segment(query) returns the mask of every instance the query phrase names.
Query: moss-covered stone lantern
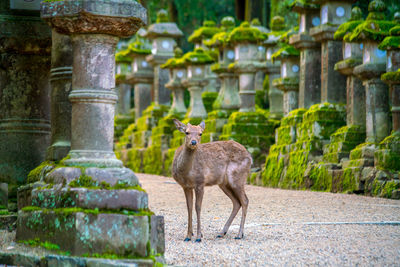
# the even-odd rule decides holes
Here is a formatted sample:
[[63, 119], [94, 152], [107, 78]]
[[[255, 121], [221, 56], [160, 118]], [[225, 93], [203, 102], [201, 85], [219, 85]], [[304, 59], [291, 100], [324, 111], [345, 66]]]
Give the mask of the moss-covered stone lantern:
[[[347, 77], [346, 87], [347, 103], [346, 108], [347, 112], [346, 121], [346, 126], [339, 129], [331, 136], [331, 143], [324, 148], [324, 162], [338, 163], [344, 158], [349, 158], [350, 151], [365, 140], [365, 90], [360, 79], [355, 76], [353, 72], [355, 67], [362, 64], [362, 44], [343, 41], [342, 51], [343, 59], [335, 64], [335, 70], [338, 71]], [[335, 40], [342, 40], [347, 35], [351, 35], [356, 27], [363, 22], [361, 11], [357, 6], [352, 11], [351, 17], [349, 21], [340, 25], [334, 35]]]
[[320, 5], [320, 16], [321, 24], [310, 29], [310, 35], [313, 36], [316, 41], [321, 43], [321, 102], [336, 103], [346, 103], [346, 77], [339, 72], [334, 70], [334, 65], [342, 58], [342, 42], [334, 40], [334, 34], [340, 24], [344, 23], [350, 18], [351, 12], [351, 0], [319, 0], [317, 1]]
[[[197, 29], [189, 36], [188, 41], [195, 44], [195, 48], [199, 48], [201, 47], [211, 55], [209, 56], [218, 57], [218, 52], [213, 50], [212, 46], [210, 48], [202, 43], [209, 41], [213, 36], [213, 35], [218, 33], [222, 30], [216, 26], [216, 22], [208, 20], [203, 22], [203, 26]], [[202, 94], [203, 101], [207, 111], [211, 111], [212, 105], [216, 98], [220, 89], [221, 85], [220, 81], [218, 78], [217, 74], [211, 71], [211, 65], [207, 65], [206, 68], [205, 78], [208, 82], [204, 88], [204, 92]]]
[[177, 27], [176, 23], [170, 22], [168, 18], [168, 13], [164, 10], [160, 10], [157, 14], [157, 19], [156, 23], [149, 26], [147, 30], [146, 38], [152, 41], [152, 54], [147, 57], [147, 61], [153, 65], [154, 69], [154, 102], [157, 104], [166, 105], [170, 106], [170, 91], [165, 86], [169, 78], [168, 70], [159, 67], [166, 62], [170, 58], [174, 56], [174, 52], [173, 51], [176, 45], [176, 39], [177, 39], [183, 36], [182, 31]]
[[205, 45], [219, 50], [219, 58], [218, 63], [216, 63], [211, 66], [211, 70], [217, 74], [221, 81], [221, 88], [216, 99], [213, 104], [213, 111], [209, 112], [206, 122], [207, 127], [202, 136], [202, 142], [217, 141], [219, 136], [222, 132], [222, 127], [226, 124], [231, 113], [238, 110], [240, 106], [239, 90], [237, 77], [231, 69], [228, 69], [229, 64], [233, 63], [235, 59], [234, 47], [228, 40], [229, 34], [235, 26], [235, 21], [233, 17], [228, 16], [223, 18], [221, 21], [221, 27], [222, 31], [216, 34], [209, 40], [204, 42]]
[[275, 121], [271, 121], [267, 119], [268, 114], [262, 110], [256, 109], [255, 104], [255, 88], [254, 84], [256, 71], [264, 67], [262, 63], [253, 59], [257, 57], [258, 49], [258, 45], [262, 43], [266, 38], [264, 34], [256, 28], [250, 26], [249, 22], [243, 22], [240, 26], [233, 29], [229, 36], [229, 42], [235, 45], [235, 62], [229, 65], [229, 69], [232, 69], [239, 77], [240, 108], [238, 112], [233, 112], [230, 116], [227, 124], [223, 128], [223, 132], [219, 140], [227, 140], [231, 139], [240, 143], [246, 147], [252, 155], [255, 166], [259, 166], [264, 160], [269, 147], [273, 142], [273, 132], [276, 126]]
[[398, 11], [395, 15], [395, 21], [397, 22], [397, 26], [393, 27], [390, 31], [390, 36], [386, 37], [378, 47], [380, 50], [387, 50], [387, 69], [386, 73], [382, 74], [381, 79], [390, 86], [390, 96], [392, 107], [391, 109], [392, 113], [392, 124], [393, 128], [392, 133], [379, 144], [379, 150], [375, 152], [375, 165], [379, 168], [396, 172], [396, 171], [400, 171], [400, 14]]
[[320, 18], [319, 16], [320, 6], [313, 1], [306, 1], [298, 0], [293, 2], [291, 7], [293, 11], [299, 14], [299, 30], [298, 34], [295, 34], [290, 37], [289, 43], [299, 50], [300, 50], [300, 65], [299, 88], [299, 108], [308, 108], [315, 104], [320, 103], [321, 99], [321, 54], [320, 43], [316, 42], [309, 32], [311, 28], [320, 25]]
[[123, 134], [123, 132], [130, 124], [134, 122], [134, 110], [131, 111], [131, 85], [127, 81], [126, 77], [132, 70], [132, 58], [128, 55], [129, 51], [128, 49], [117, 52], [115, 57], [116, 65], [116, 92], [118, 95], [118, 99], [116, 105], [116, 112], [115, 121], [114, 136], [117, 142], [119, 137]]
[[278, 41], [281, 35], [285, 32], [284, 30], [286, 26], [285, 24], [284, 17], [277, 16], [272, 19], [271, 24], [271, 32], [267, 33], [268, 38], [262, 43], [266, 48], [266, 73], [268, 76], [268, 80], [269, 84], [268, 88], [269, 113], [269, 117], [273, 119], [279, 119], [283, 117], [283, 94], [280, 90], [273, 86], [273, 80], [280, 77], [280, 62], [278, 61], [272, 62], [271, 57], [279, 48], [277, 47]]
[[137, 35], [136, 40], [128, 45], [127, 51], [128, 55], [131, 59], [131, 70], [126, 77], [126, 79], [130, 85], [134, 87], [134, 101], [135, 115], [136, 121], [142, 116], [145, 109], [150, 106], [153, 96], [153, 67], [147, 62], [146, 57], [152, 53], [145, 39]]
[[142, 257], [151, 264], [155, 253], [164, 253], [163, 236], [163, 218], [152, 215], [148, 208], [148, 196], [140, 186], [136, 176], [131, 170], [124, 168], [113, 152], [114, 108], [117, 98], [113, 88], [115, 87], [115, 50], [119, 37], [127, 37], [133, 35], [146, 22], [146, 10], [135, 1], [111, 0], [84, 1], [79, 0], [67, 0], [63, 1], [42, 2], [41, 15], [57, 32], [72, 35], [73, 57], [72, 90], [69, 98], [72, 104], [71, 149], [67, 157], [51, 168], [39, 168], [31, 176], [32, 182], [40, 180], [48, 184], [43, 187], [32, 190], [29, 206], [25, 207], [19, 213], [16, 239], [20, 241], [38, 238], [42, 242], [56, 243], [62, 251], [68, 251], [73, 255], [113, 254], [123, 258], [131, 256]]
[[[256, 102], [258, 98], [261, 98], [260, 104], [266, 101], [268, 97], [266, 91], [264, 87], [264, 81], [266, 73], [265, 72], [265, 68], [260, 70], [256, 71], [255, 80], [256, 100]], [[263, 34], [267, 35], [271, 31], [265, 27], [261, 25], [261, 23], [258, 18], [256, 18], [251, 21], [251, 27], [254, 27], [261, 31]], [[265, 63], [266, 59], [266, 47], [262, 45], [259, 45], [258, 48], [257, 60], [258, 60]]]
[[378, 44], [389, 35], [389, 30], [397, 24], [395, 22], [385, 20], [385, 15], [386, 5], [380, 0], [375, 0], [370, 3], [368, 7], [369, 13], [365, 21], [356, 27], [351, 34], [344, 37], [344, 41], [349, 42], [357, 42], [363, 44], [363, 64], [355, 67], [353, 73], [362, 80], [365, 88], [366, 100], [366, 137], [365, 142], [354, 148], [350, 153], [350, 160], [343, 162], [343, 179], [353, 186], [350, 190], [364, 190], [370, 186], [366, 178], [374, 168], [374, 153], [377, 149], [377, 145], [386, 137], [390, 134], [390, 126], [389, 93], [388, 86], [380, 79], [382, 74], [386, 71], [386, 51], [378, 48]]
[[275, 79], [273, 82], [274, 86], [283, 92], [283, 107], [284, 115], [286, 115], [293, 110], [298, 108], [298, 99], [299, 77], [299, 55], [300, 55], [299, 51], [292, 46], [285, 43], [281, 43], [281, 48], [276, 52], [272, 56], [272, 61], [279, 60], [281, 63], [281, 71], [280, 78]]

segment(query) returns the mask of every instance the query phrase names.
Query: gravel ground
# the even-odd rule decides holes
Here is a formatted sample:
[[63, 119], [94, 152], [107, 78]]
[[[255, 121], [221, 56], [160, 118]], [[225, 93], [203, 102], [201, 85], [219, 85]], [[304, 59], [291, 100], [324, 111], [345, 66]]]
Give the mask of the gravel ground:
[[336, 266], [372, 265], [400, 266], [400, 225], [374, 224], [381, 222], [400, 222], [400, 201], [352, 195], [304, 191], [296, 191], [266, 188], [246, 185], [246, 192], [250, 202], [245, 229], [245, 239], [235, 240], [241, 213], [239, 213], [226, 237], [222, 239], [216, 239], [216, 235], [222, 228], [230, 214], [232, 206], [230, 199], [216, 186], [206, 188], [202, 209], [203, 238], [201, 243], [183, 242], [186, 233], [187, 221], [187, 211], [183, 192], [180, 186], [170, 178], [145, 174], [138, 174], [139, 179], [149, 195], [150, 208], [157, 214], [165, 216], [166, 246], [166, 259], [168, 264], [182, 266], [305, 266], [313, 265]]
[[[139, 179], [149, 195], [150, 208], [157, 214], [165, 216], [166, 246], [166, 259], [168, 264], [180, 266], [311, 266], [319, 265], [328, 266], [400, 266], [400, 224], [372, 224], [382, 222], [400, 222], [400, 201], [352, 195], [273, 189], [246, 185], [246, 192], [250, 202], [245, 229], [245, 237], [242, 241], [234, 239], [239, 227], [241, 213], [240, 211], [225, 239], [216, 239], [216, 235], [222, 228], [230, 214], [232, 206], [230, 199], [216, 186], [206, 188], [202, 209], [203, 238], [201, 243], [183, 242], [186, 233], [187, 221], [186, 205], [182, 189], [172, 178], [145, 174], [138, 174]], [[0, 231], [0, 250], [7, 251], [33, 252], [38, 255], [45, 255], [45, 250], [38, 248], [31, 248], [14, 242], [15, 232]]]

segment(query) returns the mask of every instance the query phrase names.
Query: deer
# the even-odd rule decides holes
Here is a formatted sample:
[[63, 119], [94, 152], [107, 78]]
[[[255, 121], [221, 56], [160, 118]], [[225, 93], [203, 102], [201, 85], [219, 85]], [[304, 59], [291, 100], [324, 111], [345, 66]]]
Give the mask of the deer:
[[188, 225], [187, 234], [184, 241], [191, 241], [193, 234], [192, 221], [193, 199], [193, 190], [195, 194], [195, 207], [197, 218], [197, 234], [195, 242], [201, 242], [202, 237], [200, 216], [205, 186], [209, 186], [218, 185], [223, 192], [231, 199], [233, 206], [231, 214], [223, 228], [222, 232], [217, 235], [217, 238], [222, 238], [226, 235], [231, 224], [241, 207], [242, 213], [239, 232], [235, 239], [242, 239], [244, 236], [244, 227], [249, 201], [245, 191], [245, 185], [252, 163], [252, 158], [250, 154], [244, 146], [232, 140], [226, 141], [217, 141], [201, 144], [201, 136], [205, 129], [205, 122], [203, 121], [198, 125], [185, 124], [176, 119], [172, 119], [178, 130], [186, 135], [184, 142], [176, 151], [174, 157], [172, 165], [172, 174], [174, 179], [183, 189], [186, 201], [188, 216]]

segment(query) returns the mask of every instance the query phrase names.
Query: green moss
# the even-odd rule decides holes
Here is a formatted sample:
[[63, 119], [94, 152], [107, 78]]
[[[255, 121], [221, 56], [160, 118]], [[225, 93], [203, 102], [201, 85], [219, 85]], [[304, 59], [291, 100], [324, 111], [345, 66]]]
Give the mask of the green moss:
[[151, 49], [149, 49], [149, 48], [146, 43], [145, 43], [138, 38], [137, 39], [135, 42], [129, 44], [128, 48], [128, 52], [124, 52], [127, 53], [143, 55], [146, 55], [151, 54]]
[[257, 43], [267, 39], [267, 36], [264, 34], [258, 29], [254, 27], [251, 27], [249, 23], [247, 22], [243, 22], [240, 26], [233, 29], [228, 38], [229, 42], [236, 43], [247, 43], [245, 42], [253, 43]]
[[162, 68], [171, 68], [169, 69], [178, 68], [184, 68], [185, 66], [183, 59], [182, 61], [181, 59], [183, 55], [183, 54], [182, 50], [178, 47], [174, 49], [174, 57], [167, 60], [166, 63], [162, 64], [161, 67]]
[[325, 163], [321, 162], [319, 164], [313, 165], [311, 170], [309, 176], [312, 182], [311, 190], [320, 191], [325, 191], [330, 192], [332, 188], [332, 177], [329, 173], [326, 166], [325, 167]]
[[298, 50], [292, 46], [284, 43], [280, 43], [279, 46], [280, 47], [271, 57], [272, 62], [274, 62], [274, 61], [293, 56], [294, 57], [298, 57], [300, 54], [299, 50]]
[[[345, 193], [358, 191], [359, 186], [358, 185], [358, 180], [357, 178], [359, 174], [360, 176], [359, 169], [357, 168], [345, 168], [343, 172], [343, 177], [340, 186], [340, 190]], [[356, 173], [358, 172], [358, 174], [356, 177]]]
[[272, 18], [271, 23], [271, 31], [275, 32], [279, 31], [283, 31], [286, 27], [285, 23], [285, 19], [283, 17], [279, 16], [276, 16]]
[[153, 145], [149, 147], [144, 151], [143, 160], [143, 171], [146, 173], [161, 175], [163, 174], [163, 162], [162, 155], [161, 146], [157, 145]]
[[334, 35], [334, 39], [337, 40], [343, 40], [345, 36], [346, 35], [353, 32], [363, 21], [361, 20], [357, 20], [355, 21], [349, 21], [340, 25], [336, 31]]
[[157, 12], [156, 24], [157, 23], [166, 23], [170, 21], [168, 16], [168, 12], [166, 10], [162, 9]]
[[200, 43], [205, 39], [210, 39], [215, 34], [220, 32], [221, 30], [220, 28], [216, 27], [216, 25], [214, 21], [204, 21], [203, 24], [203, 26], [197, 29], [189, 36], [188, 41], [194, 43]]
[[295, 26], [297, 27], [294, 27], [290, 29], [284, 33], [279, 37], [279, 41], [286, 44], [289, 44], [290, 35], [291, 36], [298, 33], [299, 31], [299, 26]]
[[344, 36], [344, 40], [348, 42], [360, 42], [368, 40], [382, 41], [385, 37], [389, 35], [389, 30], [395, 26], [396, 26], [396, 22], [392, 21], [388, 21], [384, 20], [385, 18], [384, 12], [386, 8], [385, 4], [381, 0], [371, 1], [368, 8], [369, 12], [367, 19], [362, 23], [355, 28], [351, 35]]
[[202, 48], [196, 48], [194, 51], [186, 53], [180, 60], [181, 61], [186, 65], [202, 65], [209, 64], [214, 62], [214, 59], [210, 56], [211, 55]]
[[25, 212], [35, 212], [39, 211], [45, 213], [43, 214], [47, 214], [53, 212], [60, 215], [67, 216], [77, 213], [82, 213], [94, 215], [103, 214], [120, 214], [130, 216], [151, 216], [155, 214], [151, 211], [147, 209], [134, 210], [109, 210], [94, 208], [96, 209], [85, 209], [76, 207], [68, 208], [57, 208], [51, 209], [41, 208], [33, 206], [27, 206], [21, 209], [21, 210]]
[[[379, 49], [384, 50], [400, 49], [400, 36], [388, 36], [378, 45]], [[400, 26], [399, 27], [400, 29]]]
[[[263, 185], [267, 186], [278, 187], [280, 182], [284, 167], [284, 161], [283, 157], [279, 157], [279, 153], [272, 153], [270, 152], [266, 160], [265, 165], [265, 166], [261, 175], [262, 179]], [[273, 145], [270, 150], [272, 150], [277, 145]]]
[[29, 173], [27, 178], [27, 182], [29, 183], [33, 183], [39, 181], [43, 178], [47, 171], [48, 171], [54, 168], [56, 164], [54, 163], [56, 162], [48, 161], [44, 161], [37, 167], [30, 172]]
[[319, 9], [320, 7], [320, 5], [316, 2], [318, 1], [310, 0], [295, 0], [290, 4], [290, 8], [295, 8], [295, 7], [303, 9]]
[[118, 63], [131, 63], [132, 61], [132, 57], [128, 54], [130, 54], [130, 49], [126, 49], [126, 50], [121, 51], [117, 53], [116, 53], [115, 57], [115, 61]]
[[400, 81], [400, 69], [396, 70], [398, 71], [392, 72], [387, 72], [381, 75], [381, 79], [384, 81]]
[[22, 243], [24, 243], [23, 244], [35, 247], [39, 246], [46, 249], [51, 250], [56, 250], [56, 251], [60, 250], [60, 247], [56, 244], [51, 243], [47, 241], [43, 242], [41, 242], [39, 238], [34, 238], [36, 239], [26, 240], [22, 240], [17, 242]]
[[282, 85], [291, 86], [295, 86], [299, 84], [299, 77], [286, 77], [282, 78], [277, 78], [273, 80], [273, 85], [276, 86]]
[[9, 213], [9, 211], [8, 210], [4, 210], [0, 209], [0, 215], [8, 215]]
[[380, 181], [376, 179], [375, 179], [372, 185], [372, 191], [371, 189], [372, 195], [382, 197], [389, 198], [393, 197], [392, 196], [393, 191], [400, 189], [400, 183], [397, 181]]
[[307, 150], [294, 151], [289, 153], [289, 162], [286, 174], [279, 187], [285, 188], [289, 188], [298, 189], [305, 188], [304, 181], [304, 174], [306, 170], [308, 161], [309, 151]]
[[203, 91], [202, 96], [203, 103], [207, 112], [207, 113], [211, 112], [213, 108], [213, 104], [216, 99], [218, 96], [218, 92], [204, 92]]

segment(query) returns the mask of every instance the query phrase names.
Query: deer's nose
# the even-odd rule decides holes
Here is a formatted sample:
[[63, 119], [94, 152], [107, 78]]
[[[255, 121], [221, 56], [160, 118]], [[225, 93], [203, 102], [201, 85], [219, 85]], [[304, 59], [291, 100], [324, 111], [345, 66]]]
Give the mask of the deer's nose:
[[197, 142], [194, 140], [192, 140], [191, 143], [191, 145], [194, 145], [192, 146], [196, 145]]

